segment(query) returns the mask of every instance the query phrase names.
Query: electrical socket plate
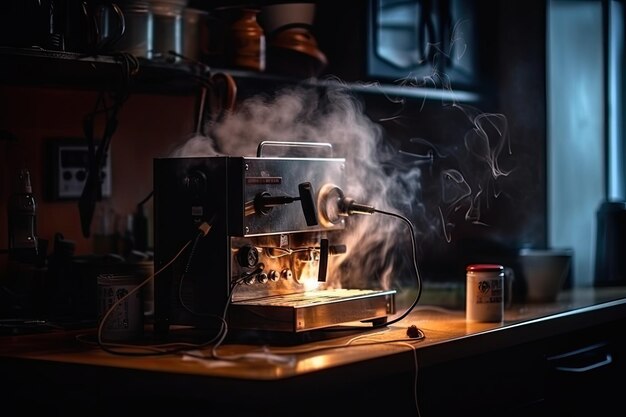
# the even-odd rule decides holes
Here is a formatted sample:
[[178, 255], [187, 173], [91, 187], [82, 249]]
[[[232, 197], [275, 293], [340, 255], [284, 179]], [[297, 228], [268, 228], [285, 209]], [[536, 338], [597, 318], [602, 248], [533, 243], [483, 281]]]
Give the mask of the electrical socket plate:
[[[47, 141], [47, 165], [46, 172], [47, 196], [49, 200], [78, 200], [82, 193], [87, 176], [89, 157], [87, 140], [83, 138], [52, 138]], [[111, 197], [111, 161], [109, 148], [104, 165], [101, 172], [102, 178], [102, 197]]]

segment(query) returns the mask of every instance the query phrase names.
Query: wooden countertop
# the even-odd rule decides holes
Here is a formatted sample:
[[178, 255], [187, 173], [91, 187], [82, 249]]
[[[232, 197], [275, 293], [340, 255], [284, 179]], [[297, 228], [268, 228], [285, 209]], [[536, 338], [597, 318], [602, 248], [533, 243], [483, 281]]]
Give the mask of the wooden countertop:
[[[357, 412], [361, 415], [377, 415], [387, 412], [393, 398], [394, 416], [415, 415], [419, 396], [425, 408], [432, 407], [434, 383], [427, 393], [417, 387], [417, 375], [439, 374], [439, 364], [497, 351], [626, 319], [626, 288], [586, 289], [563, 291], [556, 302], [545, 304], [513, 304], [506, 309], [503, 323], [466, 323], [464, 311], [419, 304], [406, 318], [381, 330], [372, 329], [326, 339], [292, 345], [225, 342], [217, 350], [219, 357], [211, 359], [211, 347], [188, 346], [187, 353], [142, 357], [108, 353], [93, 343], [96, 329], [51, 332], [16, 336], [0, 336], [0, 374], [10, 377], [5, 400], [16, 399], [30, 407], [29, 412], [48, 412], [52, 407], [61, 415], [84, 415], [84, 409], [96, 406], [104, 416], [116, 412], [111, 399], [138, 407], [152, 415], [205, 415], [204, 410], [228, 410], [227, 416], [292, 416], [296, 410], [300, 416], [317, 416], [326, 410], [325, 398], [333, 398], [334, 411]], [[416, 325], [426, 337], [419, 340], [407, 338], [407, 327]], [[172, 343], [177, 339], [177, 331], [172, 331]], [[158, 349], [168, 349], [173, 345], [160, 345]], [[146, 353], [133, 348], [132, 353]], [[208, 357], [199, 359], [196, 354]]]
[[[496, 349], [535, 340], [626, 316], [626, 287], [605, 289], [579, 289], [562, 292], [556, 303], [512, 305], [506, 309], [503, 323], [466, 323], [464, 310], [454, 310], [419, 304], [407, 318], [382, 330], [369, 330], [307, 343], [286, 346], [265, 344], [224, 343], [217, 348], [219, 359], [210, 359], [212, 348], [189, 345], [187, 352], [160, 356], [130, 356], [150, 353], [142, 347], [149, 346], [162, 350], [170, 349], [173, 345], [140, 344], [142, 348], [113, 347], [119, 351], [132, 353], [128, 355], [108, 353], [95, 345], [95, 329], [72, 331], [56, 331], [40, 334], [0, 337], [0, 358], [10, 358], [130, 369], [179, 374], [199, 375], [208, 377], [253, 380], [274, 380], [304, 375], [314, 372], [407, 354], [416, 349], [423, 366], [483, 352], [487, 349]], [[421, 329], [425, 337], [419, 341], [407, 337], [407, 328], [412, 325]], [[196, 355], [208, 357], [201, 360]]]

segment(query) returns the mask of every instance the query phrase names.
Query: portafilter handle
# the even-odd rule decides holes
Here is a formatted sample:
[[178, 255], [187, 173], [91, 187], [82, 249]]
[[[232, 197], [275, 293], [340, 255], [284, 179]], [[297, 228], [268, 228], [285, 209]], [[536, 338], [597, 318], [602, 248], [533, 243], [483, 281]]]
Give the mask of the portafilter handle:
[[318, 225], [318, 223], [312, 187], [310, 182], [303, 182], [298, 185], [299, 195], [298, 197], [290, 196], [273, 196], [266, 192], [261, 193], [257, 195], [249, 208], [246, 209], [246, 215], [254, 213], [259, 213], [268, 214], [273, 207], [292, 203], [299, 200], [301, 203], [306, 222], [308, 226], [313, 226]]

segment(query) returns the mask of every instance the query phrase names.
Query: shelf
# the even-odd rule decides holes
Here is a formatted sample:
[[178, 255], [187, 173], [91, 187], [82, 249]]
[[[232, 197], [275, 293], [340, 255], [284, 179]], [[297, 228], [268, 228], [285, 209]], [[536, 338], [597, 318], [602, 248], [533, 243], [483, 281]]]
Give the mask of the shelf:
[[139, 58], [134, 66], [138, 70], [132, 76], [127, 75], [129, 66], [121, 55], [89, 55], [67, 52], [28, 48], [0, 47], [0, 59], [3, 64], [0, 68], [0, 82], [11, 84], [23, 84], [41, 86], [61, 86], [65, 88], [98, 89], [107, 88], [111, 89], [122, 87], [124, 82], [128, 82], [133, 92], [144, 92], [170, 94], [184, 94], [194, 92], [197, 86], [190, 65], [161, 63]]
[[[480, 95], [476, 93], [468, 91], [446, 90], [442, 89], [421, 87], [384, 84], [374, 82], [370, 83], [349, 83], [347, 87], [352, 91], [362, 93], [382, 95], [415, 99], [434, 100], [446, 100], [458, 102], [476, 102], [480, 100]], [[318, 81], [324, 85], [333, 86], [342, 85], [338, 81]]]
[[439, 100], [469, 103], [479, 102], [482, 98], [480, 94], [471, 91], [421, 87], [422, 86], [400, 85], [386, 83], [359, 81], [346, 82], [336, 77], [327, 77], [303, 79], [272, 74], [224, 69], [214, 71], [223, 71], [232, 75], [240, 84], [249, 81], [259, 88], [271, 84], [278, 86], [293, 85], [306, 86], [316, 88], [345, 89], [353, 93], [422, 100]]
[[118, 88], [128, 81], [133, 92], [160, 94], [191, 94], [197, 91], [198, 86], [197, 77], [219, 72], [228, 73], [235, 78], [242, 89], [261, 90], [279, 86], [298, 85], [319, 88], [344, 88], [355, 93], [371, 94], [425, 100], [447, 100], [459, 102], [477, 102], [480, 98], [479, 94], [467, 91], [457, 91], [406, 85], [383, 84], [375, 82], [344, 82], [336, 77], [309, 78], [305, 79], [280, 75], [243, 70], [201, 67], [183, 61], [171, 63], [138, 58], [138, 70], [129, 79], [126, 75], [124, 60], [119, 55], [89, 55], [67, 52], [27, 48], [0, 47], [0, 60], [4, 63], [0, 68], [0, 83], [21, 84], [44, 86], [59, 85], [65, 88], [108, 89]]

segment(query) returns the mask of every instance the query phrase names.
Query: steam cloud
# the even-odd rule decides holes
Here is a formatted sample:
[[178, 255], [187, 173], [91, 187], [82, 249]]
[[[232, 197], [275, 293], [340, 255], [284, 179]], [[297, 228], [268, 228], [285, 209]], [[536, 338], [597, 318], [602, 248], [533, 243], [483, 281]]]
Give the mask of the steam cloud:
[[[338, 83], [336, 88], [330, 88], [323, 93], [315, 89], [299, 88], [285, 88], [272, 95], [258, 95], [242, 101], [234, 112], [219, 123], [209, 123], [207, 136], [198, 135], [182, 144], [170, 156], [255, 156], [258, 143], [264, 140], [320, 142], [332, 143], [335, 156], [345, 158], [347, 181], [345, 194], [361, 203], [409, 217], [416, 227], [417, 241], [423, 243], [435, 236], [450, 243], [459, 213], [463, 213], [463, 222], [482, 223], [481, 212], [491, 199], [500, 196], [497, 179], [510, 173], [500, 168], [499, 159], [504, 151], [510, 152], [506, 120], [502, 115], [482, 113], [475, 109], [453, 103], [449, 107], [461, 113], [468, 122], [468, 128], [462, 140], [463, 148], [445, 149], [420, 138], [408, 138], [414, 151], [402, 153], [385, 139], [383, 128], [366, 115], [363, 104]], [[393, 273], [399, 264], [411, 265], [410, 249], [410, 244], [408, 227], [396, 218], [375, 214], [371, 216], [350, 216], [345, 230], [350, 230], [347, 254], [341, 258], [351, 273], [342, 278], [344, 287], [359, 287], [365, 277], [376, 276], [382, 288], [390, 288], [397, 279]], [[426, 202], [424, 187], [437, 187], [438, 201]], [[456, 166], [437, 170], [432, 169], [452, 157], [457, 162]], [[471, 173], [471, 178], [467, 177], [464, 172]]]

